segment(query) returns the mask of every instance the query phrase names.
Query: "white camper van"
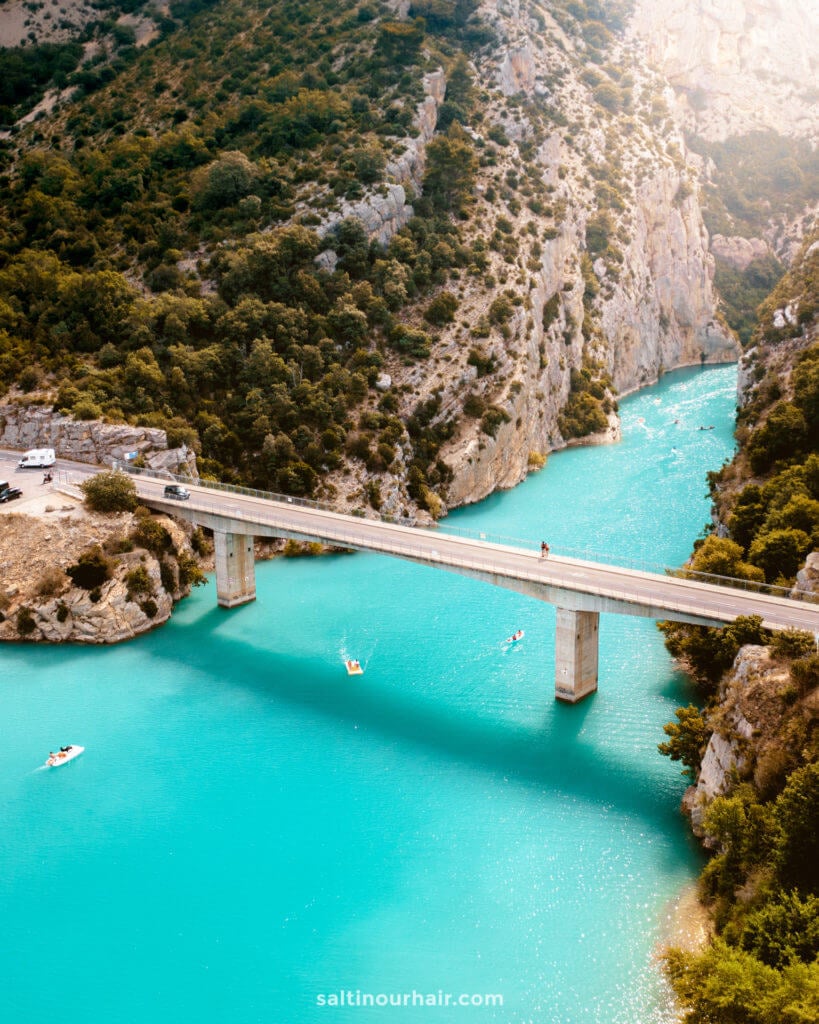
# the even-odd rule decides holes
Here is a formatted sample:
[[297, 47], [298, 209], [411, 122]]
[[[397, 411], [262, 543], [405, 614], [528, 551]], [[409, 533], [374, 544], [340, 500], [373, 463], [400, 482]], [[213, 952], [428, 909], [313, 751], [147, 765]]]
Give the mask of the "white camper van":
[[22, 469], [29, 468], [47, 468], [55, 465], [55, 450], [52, 448], [44, 448], [42, 449], [35, 449], [27, 451], [18, 463], [18, 468]]

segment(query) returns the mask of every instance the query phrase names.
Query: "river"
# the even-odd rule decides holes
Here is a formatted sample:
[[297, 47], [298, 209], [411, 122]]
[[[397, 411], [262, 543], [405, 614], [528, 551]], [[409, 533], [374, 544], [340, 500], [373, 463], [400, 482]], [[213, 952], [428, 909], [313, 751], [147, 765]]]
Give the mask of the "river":
[[[677, 808], [686, 780], [655, 748], [676, 707], [691, 698], [652, 621], [601, 615], [600, 691], [574, 708], [554, 701], [554, 608], [447, 572], [362, 554], [278, 561], [257, 566], [258, 600], [229, 612], [216, 608], [213, 581], [179, 606], [168, 626], [137, 641], [107, 649], [6, 646], [0, 651], [0, 952], [3, 1018], [11, 1024], [31, 1024], [67, 1014], [85, 1024], [186, 1024], [190, 1021], [273, 1024], [473, 1021], [550, 1024], [664, 1024], [672, 1019], [669, 996], [653, 957], [669, 902], [695, 877], [701, 861]], [[453, 514], [442, 525], [549, 542], [554, 553], [593, 553], [670, 565], [682, 563], [709, 515], [705, 475], [732, 454], [736, 367], [679, 371], [622, 402], [623, 443], [560, 452], [520, 487]], [[49, 750], [66, 743], [85, 744], [85, 754], [57, 771], [37, 769]], [[343, 658], [359, 658], [367, 669], [361, 678], [345, 675]], [[356, 1003], [404, 1000], [407, 1006], [333, 1006], [342, 999]], [[502, 641], [519, 627], [526, 637], [514, 646]], [[471, 1005], [443, 1007], [447, 994]]]

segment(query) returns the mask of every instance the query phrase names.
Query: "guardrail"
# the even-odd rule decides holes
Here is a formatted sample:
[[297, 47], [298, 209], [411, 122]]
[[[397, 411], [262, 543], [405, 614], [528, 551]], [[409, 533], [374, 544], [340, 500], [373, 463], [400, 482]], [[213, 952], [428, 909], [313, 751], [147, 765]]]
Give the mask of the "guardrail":
[[[699, 572], [685, 567], [672, 568], [659, 563], [601, 553], [589, 548], [582, 549], [552, 546], [552, 555], [619, 569], [628, 569], [654, 575], [681, 579], [804, 603], [819, 604], [819, 596], [801, 587], [787, 588], [759, 582]], [[540, 550], [540, 541], [461, 527], [449, 524], [419, 525], [415, 519], [380, 514], [371, 509], [359, 515], [363, 520], [401, 526], [431, 535], [438, 533], [532, 552]], [[285, 506], [297, 507], [340, 515], [358, 516], [356, 512], [344, 512], [328, 504], [309, 499], [208, 480], [199, 480], [194, 486], [224, 493], [250, 497]], [[192, 485], [191, 479], [167, 473], [159, 475], [154, 471], [114, 462], [114, 468], [124, 469], [130, 474], [162, 482], [174, 481]], [[217, 514], [225, 514], [225, 508], [213, 506], [210, 510]], [[236, 508], [234, 513], [238, 519], [243, 517], [242, 510]], [[483, 566], [479, 571], [496, 571], [496, 568]], [[330, 543], [344, 545], [343, 541], [334, 540]], [[533, 580], [542, 582], [541, 576], [535, 576]], [[250, 524], [257, 520], [244, 518]]]

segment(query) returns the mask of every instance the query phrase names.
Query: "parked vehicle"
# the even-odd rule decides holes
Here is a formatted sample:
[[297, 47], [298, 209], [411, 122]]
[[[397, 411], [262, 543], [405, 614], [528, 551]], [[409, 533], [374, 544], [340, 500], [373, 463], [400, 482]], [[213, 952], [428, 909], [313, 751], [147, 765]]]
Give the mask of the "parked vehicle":
[[20, 488], [7, 486], [0, 490], [0, 503], [4, 503], [22, 497], [22, 492]]
[[18, 463], [18, 468], [22, 469], [29, 468], [47, 468], [53, 466], [56, 460], [55, 455], [55, 450], [51, 448], [28, 450]]
[[164, 489], [164, 496], [180, 500], [190, 499], [190, 492], [183, 486], [179, 484], [166, 485]]

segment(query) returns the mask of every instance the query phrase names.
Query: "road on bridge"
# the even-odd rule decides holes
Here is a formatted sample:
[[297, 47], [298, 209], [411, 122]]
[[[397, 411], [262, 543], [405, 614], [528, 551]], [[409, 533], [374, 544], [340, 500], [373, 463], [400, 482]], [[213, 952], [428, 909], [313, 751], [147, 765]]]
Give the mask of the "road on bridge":
[[[803, 630], [819, 634], [819, 605], [776, 596], [554, 555], [544, 558], [536, 551], [447, 534], [444, 530], [419, 528], [352, 516], [293, 503], [199, 486], [189, 486], [190, 500], [180, 502], [163, 497], [164, 482], [145, 476], [134, 476], [139, 495], [151, 505], [207, 525], [219, 520], [220, 528], [234, 533], [297, 538], [386, 554], [473, 576], [562, 605], [559, 595], [580, 595], [580, 599], [600, 599], [602, 610], [721, 625], [741, 616], [760, 615], [766, 628]], [[577, 607], [594, 608], [592, 602]]]

